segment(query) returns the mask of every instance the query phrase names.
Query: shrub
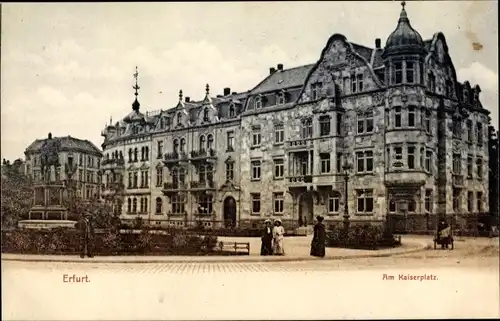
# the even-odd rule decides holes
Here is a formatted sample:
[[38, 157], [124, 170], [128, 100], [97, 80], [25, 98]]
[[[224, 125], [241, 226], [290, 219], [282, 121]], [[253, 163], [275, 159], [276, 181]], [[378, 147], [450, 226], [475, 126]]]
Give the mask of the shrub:
[[392, 233], [388, 233], [381, 225], [369, 224], [351, 224], [346, 236], [342, 225], [332, 225], [327, 233], [327, 246], [338, 247], [360, 248], [371, 249], [375, 249], [382, 246], [396, 246], [398, 245], [394, 240]]

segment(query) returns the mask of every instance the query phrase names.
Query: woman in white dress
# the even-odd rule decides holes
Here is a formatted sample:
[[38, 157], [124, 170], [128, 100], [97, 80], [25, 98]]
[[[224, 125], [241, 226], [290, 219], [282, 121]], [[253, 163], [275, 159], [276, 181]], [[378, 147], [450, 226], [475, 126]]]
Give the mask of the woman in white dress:
[[277, 219], [274, 223], [273, 234], [273, 254], [276, 255], [284, 255], [284, 247], [283, 245], [284, 241], [284, 237], [285, 231], [283, 226], [282, 225], [281, 220]]

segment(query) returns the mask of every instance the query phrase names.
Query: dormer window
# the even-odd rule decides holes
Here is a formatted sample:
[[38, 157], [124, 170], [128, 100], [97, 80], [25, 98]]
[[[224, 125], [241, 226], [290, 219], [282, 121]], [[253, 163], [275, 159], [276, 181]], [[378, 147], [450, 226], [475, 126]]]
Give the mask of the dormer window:
[[229, 118], [231, 118], [235, 117], [235, 107], [232, 103], [229, 108]]
[[468, 93], [467, 89], [464, 88], [463, 93], [463, 101], [464, 103], [468, 103], [469, 102]]
[[209, 115], [208, 110], [206, 107], [203, 111], [203, 121], [205, 122], [209, 121]]
[[170, 119], [171, 118], [167, 117], [165, 119], [165, 124], [166, 126], [170, 126]]
[[479, 93], [476, 89], [476, 91], [474, 91], [474, 96], [473, 98], [475, 103], [479, 101]]
[[311, 85], [311, 96], [312, 100], [316, 100], [320, 98], [321, 94], [322, 88], [323, 87], [321, 82], [318, 82]]
[[361, 92], [363, 89], [363, 75], [361, 74], [356, 74], [358, 75], [352, 74], [351, 77], [351, 93]]
[[412, 61], [406, 61], [406, 82], [409, 83], [414, 83], [415, 81], [415, 71], [414, 62]]
[[165, 125], [164, 123], [164, 119], [162, 118], [160, 118], [160, 129], [164, 129]]
[[254, 105], [255, 109], [261, 109], [262, 107], [262, 98], [261, 96], [257, 96], [255, 99]]
[[182, 115], [183, 114], [179, 113], [177, 115], [177, 125], [180, 125], [182, 122]]
[[133, 134], [135, 135], [139, 133], [139, 128], [136, 126], [134, 126], [132, 132], [133, 130]]
[[427, 86], [430, 91], [434, 93], [435, 91], [435, 82], [436, 80], [434, 75], [432, 72], [428, 74], [428, 79]]
[[285, 94], [285, 93], [286, 92], [282, 91], [278, 93], [277, 98], [277, 105], [282, 105], [286, 103]]

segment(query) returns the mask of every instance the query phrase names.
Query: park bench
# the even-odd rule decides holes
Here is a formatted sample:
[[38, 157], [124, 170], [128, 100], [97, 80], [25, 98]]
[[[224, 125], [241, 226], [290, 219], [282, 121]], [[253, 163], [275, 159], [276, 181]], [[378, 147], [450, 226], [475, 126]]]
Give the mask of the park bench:
[[247, 254], [245, 255], [250, 255], [250, 243], [246, 242], [222, 242], [222, 241], [218, 243], [218, 246], [221, 251], [233, 251], [237, 253], [241, 252]]

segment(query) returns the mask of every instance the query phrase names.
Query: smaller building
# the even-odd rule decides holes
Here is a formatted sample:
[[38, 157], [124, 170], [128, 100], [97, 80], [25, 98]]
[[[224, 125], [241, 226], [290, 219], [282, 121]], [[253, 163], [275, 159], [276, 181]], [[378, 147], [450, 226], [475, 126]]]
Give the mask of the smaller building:
[[43, 148], [50, 140], [50, 143], [57, 146], [60, 167], [55, 170], [55, 181], [61, 181], [66, 187], [71, 183], [75, 183], [76, 196], [84, 199], [88, 199], [100, 196], [100, 179], [99, 170], [102, 153], [92, 142], [68, 136], [62, 137], [52, 137], [50, 132], [47, 139], [36, 139], [25, 151], [25, 172], [35, 182], [42, 181], [42, 175], [41, 168], [43, 155], [42, 154]]

